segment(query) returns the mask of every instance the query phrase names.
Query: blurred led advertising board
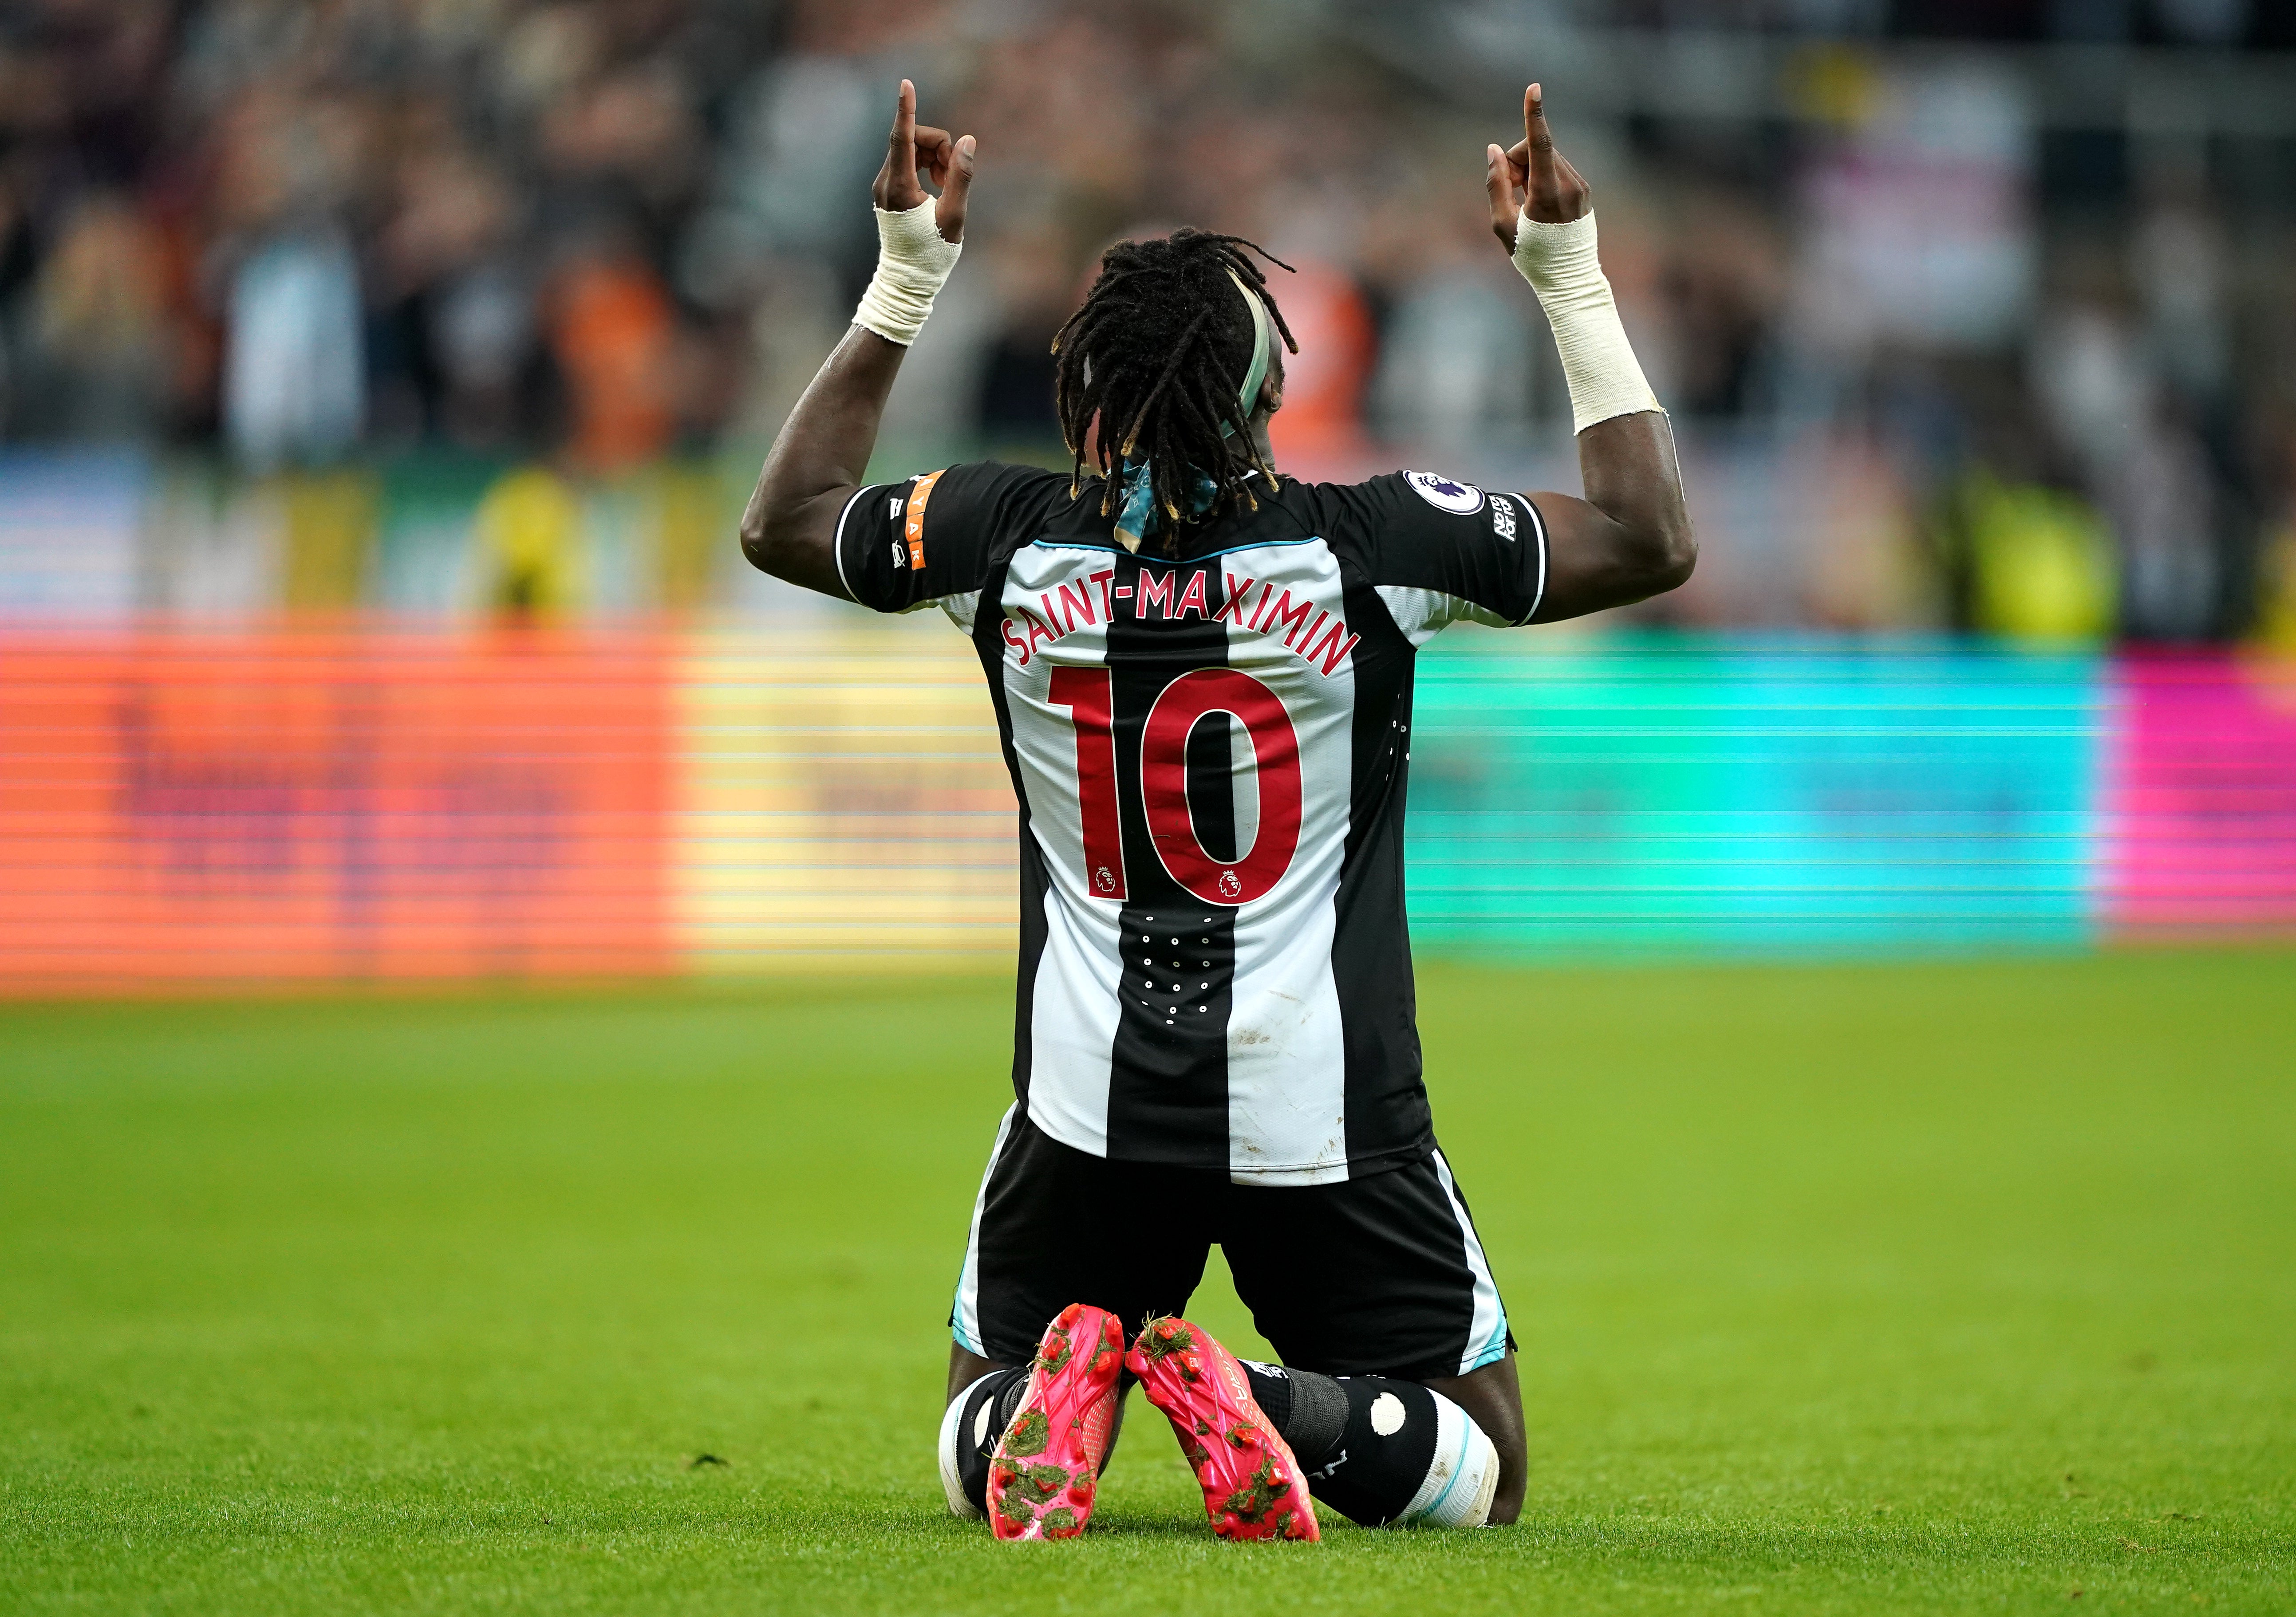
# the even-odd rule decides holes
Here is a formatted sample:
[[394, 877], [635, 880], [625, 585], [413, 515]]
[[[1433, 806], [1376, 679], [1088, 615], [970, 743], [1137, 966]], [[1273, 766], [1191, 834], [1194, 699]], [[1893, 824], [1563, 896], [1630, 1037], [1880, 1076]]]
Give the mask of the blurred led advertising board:
[[1466, 645], [1422, 661], [1409, 837], [1414, 938], [1441, 951], [1501, 954], [1650, 951], [1787, 953], [2059, 947], [2087, 943], [2095, 919], [2094, 810], [2110, 688], [2095, 657], [2003, 655], [1915, 646], [1861, 649], [1800, 643], [1634, 641], [1527, 659]]
[[663, 972], [676, 962], [666, 902], [670, 739], [664, 648], [648, 635], [542, 632], [455, 634], [314, 628], [270, 632], [143, 629], [110, 633], [10, 633], [0, 653], [0, 976], [12, 984], [130, 988], [222, 980], [604, 976]]
[[[0, 992], [170, 992], [241, 983], [1004, 968], [1014, 949], [1014, 808], [972, 648], [937, 621], [790, 629], [392, 628], [354, 622], [224, 630], [161, 625], [0, 631]], [[2206, 939], [2296, 934], [2296, 666], [2218, 653], [2144, 657], [2024, 654], [1952, 641], [1457, 633], [1421, 657], [1407, 841], [1414, 938], [1423, 955], [1551, 960], [1638, 954], [1793, 956], [2085, 948], [2127, 939]]]

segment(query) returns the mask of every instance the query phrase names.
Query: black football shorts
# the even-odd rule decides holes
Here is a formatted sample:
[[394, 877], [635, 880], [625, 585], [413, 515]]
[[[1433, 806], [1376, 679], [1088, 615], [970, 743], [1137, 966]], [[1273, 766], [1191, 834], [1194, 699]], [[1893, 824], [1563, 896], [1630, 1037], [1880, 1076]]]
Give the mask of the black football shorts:
[[1219, 1244], [1257, 1327], [1286, 1365], [1335, 1375], [1380, 1374], [1414, 1381], [1461, 1375], [1502, 1358], [1514, 1342], [1466, 1205], [1439, 1151], [1371, 1176], [1308, 1187], [1237, 1186], [1221, 1171], [1109, 1161], [1053, 1140], [1015, 1107], [1002, 1123], [979, 1195], [950, 1324], [956, 1343], [975, 1353], [1012, 1365], [1028, 1363], [1047, 1323], [1070, 1302], [1111, 1311], [1131, 1333], [1149, 1316], [1183, 1313], [1201, 1277], [1211, 1244]]

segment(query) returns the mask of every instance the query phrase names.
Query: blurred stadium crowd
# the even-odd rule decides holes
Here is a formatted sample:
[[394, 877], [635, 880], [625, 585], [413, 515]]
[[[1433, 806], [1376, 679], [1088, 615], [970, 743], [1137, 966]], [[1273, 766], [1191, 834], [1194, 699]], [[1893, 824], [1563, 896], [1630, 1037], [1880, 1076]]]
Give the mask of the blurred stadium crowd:
[[1092, 6], [964, 0], [15, 0], [0, 32], [0, 610], [800, 608], [740, 566], [727, 534], [761, 447], [844, 324], [874, 255], [866, 198], [898, 77], [917, 79], [927, 119], [979, 135], [982, 169], [966, 263], [906, 369], [880, 453], [888, 474], [983, 452], [1059, 463], [1046, 346], [1108, 240], [1190, 222], [1251, 236], [1297, 267], [1278, 290], [1300, 344], [1276, 441], [1290, 470], [1328, 477], [1424, 463], [1516, 486], [1576, 486], [1562, 380], [1535, 305], [1489, 241], [1480, 189], [1484, 142], [1508, 137], [1521, 83], [1544, 77], [1562, 143], [1596, 187], [1606, 260], [1647, 370], [1677, 418], [1708, 559], [1693, 587], [1647, 610], [1683, 623], [1976, 629], [2057, 640], [2296, 640], [2296, 12], [2249, 0], [1465, 0], [1401, 6], [1315, 0]]

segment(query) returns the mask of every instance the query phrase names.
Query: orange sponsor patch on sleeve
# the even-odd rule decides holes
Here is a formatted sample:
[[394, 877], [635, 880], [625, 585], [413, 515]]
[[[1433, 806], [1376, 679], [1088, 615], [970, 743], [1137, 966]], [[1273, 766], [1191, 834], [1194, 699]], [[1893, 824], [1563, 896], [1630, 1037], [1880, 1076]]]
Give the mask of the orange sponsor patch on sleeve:
[[911, 570], [922, 570], [925, 566], [923, 527], [924, 513], [933, 488], [946, 469], [919, 476], [906, 507], [905, 536]]

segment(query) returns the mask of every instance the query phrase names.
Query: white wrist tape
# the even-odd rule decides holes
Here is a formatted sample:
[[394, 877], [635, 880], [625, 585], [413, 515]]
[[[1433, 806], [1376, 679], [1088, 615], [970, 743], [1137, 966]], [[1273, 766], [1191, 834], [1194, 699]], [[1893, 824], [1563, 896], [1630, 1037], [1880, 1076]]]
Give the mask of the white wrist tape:
[[936, 295], [949, 276], [961, 254], [961, 245], [944, 241], [935, 222], [936, 200], [930, 197], [915, 208], [900, 211], [874, 210], [881, 242], [880, 260], [854, 315], [854, 323], [899, 346], [911, 346], [931, 312]]
[[1519, 217], [1513, 256], [1515, 265], [1533, 288], [1552, 325], [1573, 409], [1575, 433], [1617, 415], [1662, 410], [1645, 379], [1625, 333], [1610, 286], [1597, 257], [1595, 219], [1591, 212], [1576, 220], [1555, 225]]

